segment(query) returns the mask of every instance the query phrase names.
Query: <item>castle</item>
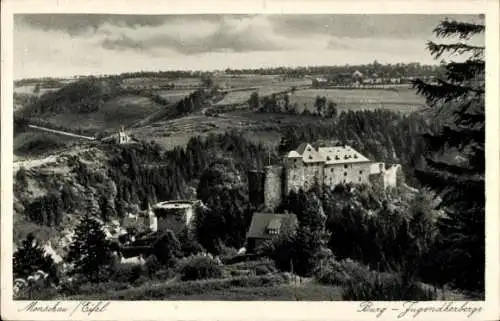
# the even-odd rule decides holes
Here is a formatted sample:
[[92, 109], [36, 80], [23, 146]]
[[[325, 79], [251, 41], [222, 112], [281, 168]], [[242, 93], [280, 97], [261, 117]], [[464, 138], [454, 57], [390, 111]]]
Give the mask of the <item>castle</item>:
[[298, 148], [287, 153], [283, 159], [283, 164], [267, 166], [263, 171], [249, 171], [248, 176], [250, 200], [255, 207], [263, 204], [267, 210], [274, 211], [281, 203], [283, 197], [292, 191], [307, 190], [314, 186], [328, 186], [332, 188], [339, 184], [371, 184], [381, 188], [396, 187], [402, 176], [401, 166], [398, 164], [387, 167], [385, 163], [373, 162], [349, 146], [320, 147], [316, 149], [311, 144], [303, 143]]

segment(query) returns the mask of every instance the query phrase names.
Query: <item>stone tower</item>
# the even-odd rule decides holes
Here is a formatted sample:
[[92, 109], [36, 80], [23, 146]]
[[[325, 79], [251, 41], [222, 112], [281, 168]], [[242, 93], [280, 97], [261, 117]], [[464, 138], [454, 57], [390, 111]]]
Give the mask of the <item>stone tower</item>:
[[252, 170], [247, 173], [248, 179], [249, 198], [250, 202], [253, 206], [258, 207], [264, 204], [264, 198], [265, 193], [264, 191], [265, 175], [263, 171]]
[[283, 166], [279, 165], [273, 165], [271, 166], [266, 166], [264, 169], [264, 204], [267, 210], [274, 212], [281, 203], [282, 201], [283, 187], [282, 189], [283, 179]]

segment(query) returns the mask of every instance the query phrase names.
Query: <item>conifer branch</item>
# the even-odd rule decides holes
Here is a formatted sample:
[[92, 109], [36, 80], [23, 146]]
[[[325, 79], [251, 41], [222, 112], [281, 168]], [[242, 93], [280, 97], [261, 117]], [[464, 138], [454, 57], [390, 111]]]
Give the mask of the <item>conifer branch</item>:
[[429, 41], [427, 43], [427, 47], [431, 54], [436, 59], [440, 58], [445, 53], [454, 54], [458, 54], [462, 55], [467, 53], [471, 53], [471, 58], [474, 60], [480, 59], [484, 57], [484, 53], [485, 47], [483, 46], [475, 46], [469, 45], [462, 43], [440, 44], [436, 44], [435, 42]]
[[455, 20], [443, 20], [433, 31], [437, 37], [442, 38], [458, 35], [459, 39], [463, 40], [467, 40], [474, 35], [485, 32], [485, 24], [470, 23], [464, 22], [459, 22]]
[[426, 98], [427, 102], [430, 106], [434, 106], [454, 100], [466, 97], [469, 93], [474, 92], [480, 94], [484, 92], [484, 89], [480, 88], [476, 89], [468, 86], [463, 86], [446, 82], [446, 81], [439, 79], [437, 84], [430, 84], [425, 82], [420, 79], [417, 79], [412, 82], [412, 87], [417, 89], [417, 94], [423, 95]]
[[448, 80], [455, 82], [462, 82], [472, 80], [484, 80], [484, 76], [485, 64], [484, 60], [470, 59], [464, 62], [451, 62], [447, 64], [445, 73]]

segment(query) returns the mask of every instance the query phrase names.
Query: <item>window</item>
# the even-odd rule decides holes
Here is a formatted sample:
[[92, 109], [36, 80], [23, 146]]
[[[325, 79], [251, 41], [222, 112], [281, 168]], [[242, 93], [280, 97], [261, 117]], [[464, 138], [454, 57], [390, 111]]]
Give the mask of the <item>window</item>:
[[359, 173], [361, 176], [363, 174], [363, 170], [360, 170]]
[[334, 169], [332, 168], [331, 167], [330, 172], [332, 172], [333, 174]]
[[347, 172], [344, 172], [344, 176], [347, 176]]
[[360, 178], [359, 176], [358, 181], [361, 182], [361, 177]]
[[348, 165], [346, 164], [344, 164], [344, 168], [347, 169], [348, 167]]

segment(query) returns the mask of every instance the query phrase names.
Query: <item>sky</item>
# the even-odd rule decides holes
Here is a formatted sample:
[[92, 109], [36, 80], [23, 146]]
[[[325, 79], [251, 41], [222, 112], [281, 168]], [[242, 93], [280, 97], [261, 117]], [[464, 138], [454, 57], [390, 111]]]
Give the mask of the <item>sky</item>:
[[305, 66], [359, 64], [370, 63], [376, 60], [381, 63], [418, 62], [425, 64], [437, 63], [426, 50], [426, 41], [435, 39], [431, 30], [443, 19], [450, 18], [465, 21], [478, 21], [478, 17], [471, 15], [331, 15], [147, 15], [22, 14], [14, 17], [14, 78], [45, 77], [63, 77], [94, 74], [114, 74], [123, 72], [169, 70], [205, 70], [271, 67], [278, 66]]

